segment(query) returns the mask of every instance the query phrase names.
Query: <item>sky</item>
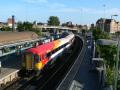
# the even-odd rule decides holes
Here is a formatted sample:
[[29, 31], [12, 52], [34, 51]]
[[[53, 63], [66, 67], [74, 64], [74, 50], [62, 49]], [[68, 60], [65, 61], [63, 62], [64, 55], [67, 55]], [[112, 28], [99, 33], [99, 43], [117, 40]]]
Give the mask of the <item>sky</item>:
[[120, 20], [120, 4], [120, 0], [1, 0], [0, 5], [0, 21], [6, 22], [8, 18], [12, 16], [12, 15], [16, 15], [15, 16], [16, 21], [29, 21], [34, 22], [32, 21], [42, 22], [46, 23], [48, 20], [49, 16], [58, 16], [61, 22], [63, 23], [68, 21], [72, 21], [75, 24], [88, 24], [95, 23], [97, 19], [102, 18], [100, 17], [111, 18], [111, 14], [112, 15], [116, 14], [119, 15], [118, 17], [114, 17], [114, 19], [116, 19]]

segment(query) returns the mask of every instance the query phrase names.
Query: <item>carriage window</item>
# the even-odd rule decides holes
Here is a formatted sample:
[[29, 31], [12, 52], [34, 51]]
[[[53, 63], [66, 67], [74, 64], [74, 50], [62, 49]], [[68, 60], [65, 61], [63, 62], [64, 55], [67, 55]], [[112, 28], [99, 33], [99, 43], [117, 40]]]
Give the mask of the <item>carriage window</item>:
[[48, 54], [47, 52], [47, 57], [50, 57], [51, 55], [50, 51]]
[[56, 53], [58, 50], [58, 48], [56, 48], [55, 51]]
[[51, 51], [52, 54], [56, 53], [55, 52], [55, 50]]

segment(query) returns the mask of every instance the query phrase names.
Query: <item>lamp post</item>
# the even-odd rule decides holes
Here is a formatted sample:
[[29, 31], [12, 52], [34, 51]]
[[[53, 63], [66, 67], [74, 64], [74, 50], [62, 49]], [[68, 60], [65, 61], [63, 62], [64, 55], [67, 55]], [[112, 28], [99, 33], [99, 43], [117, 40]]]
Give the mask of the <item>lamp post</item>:
[[114, 14], [116, 15], [111, 15], [111, 19], [112, 21], [112, 17], [115, 16], [117, 17], [119, 15]]
[[[115, 62], [114, 65], [113, 69], [114, 73], [114, 81], [115, 79], [115, 69], [116, 71], [115, 66]], [[116, 54], [112, 55], [114, 56], [114, 61], [116, 61]]]
[[113, 17], [117, 17], [119, 15], [115, 14], [113, 15], [111, 15], [111, 22], [113, 18]]
[[106, 5], [104, 3], [103, 7], [104, 9], [104, 13], [103, 24], [103, 32], [104, 30], [105, 24], [104, 26], [105, 20], [105, 9]]
[[[118, 72], [119, 60], [119, 32], [118, 32], [117, 33], [117, 42], [118, 40], [117, 49], [117, 54], [116, 59], [117, 59], [115, 64], [115, 68], [114, 79], [114, 90], [117, 90], [117, 84]], [[111, 15], [111, 21], [115, 15], [115, 17], [119, 16], [115, 14], [113, 15]], [[115, 22], [117, 23], [117, 31], [118, 31], [118, 25], [119, 22]]]
[[[114, 90], [117, 90], [117, 85], [118, 73], [119, 60], [119, 32], [118, 32], [117, 33], [117, 42], [118, 40], [117, 49], [117, 57], [115, 70], [115, 84], [114, 82], [115, 86], [114, 84]], [[117, 31], [118, 31], [118, 30], [118, 26], [119, 22], [117, 22]]]

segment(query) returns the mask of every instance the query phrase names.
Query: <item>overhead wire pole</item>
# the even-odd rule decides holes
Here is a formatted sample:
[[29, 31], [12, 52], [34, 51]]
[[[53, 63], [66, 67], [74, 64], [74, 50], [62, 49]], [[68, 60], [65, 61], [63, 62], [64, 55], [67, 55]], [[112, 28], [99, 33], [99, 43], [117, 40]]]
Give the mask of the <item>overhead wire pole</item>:
[[103, 24], [103, 30], [104, 32], [104, 28], [105, 18], [105, 9], [106, 5], [104, 3], [103, 7], [104, 9], [104, 13]]
[[81, 13], [81, 20], [82, 18], [81, 23], [82, 25], [83, 20], [82, 22], [83, 18], [82, 20], [83, 16], [83, 9], [82, 8], [80, 9]]
[[105, 4], [103, 5], [104, 11], [104, 19], [105, 17], [105, 9], [106, 5]]

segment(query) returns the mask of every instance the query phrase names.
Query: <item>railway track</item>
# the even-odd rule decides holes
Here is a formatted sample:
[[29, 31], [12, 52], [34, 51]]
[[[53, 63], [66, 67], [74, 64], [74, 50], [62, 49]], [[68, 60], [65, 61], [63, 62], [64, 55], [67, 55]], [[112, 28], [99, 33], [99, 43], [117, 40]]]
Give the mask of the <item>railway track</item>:
[[31, 82], [33, 79], [34, 81], [34, 77], [32, 77], [28, 79], [22, 78], [18, 78], [8, 85], [2, 88], [2, 90], [17, 90]]
[[50, 66], [49, 68], [42, 71], [40, 76], [38, 77], [33, 77], [28, 80], [27, 79], [23, 79], [21, 78], [17, 80], [12, 84], [9, 86], [3, 89], [6, 90], [32, 90], [30, 89], [35, 90], [48, 90], [49, 87], [49, 90], [51, 90], [56, 89], [60, 82], [63, 78], [65, 75], [69, 70], [72, 65], [80, 52], [80, 51], [82, 47], [81, 41], [80, 43], [76, 38], [73, 45], [75, 47], [71, 49], [72, 51], [72, 53], [71, 54], [67, 53], [64, 53], [63, 56], [58, 58], [58, 59], [53, 66]]
[[38, 84], [36, 89], [39, 90], [49, 90], [47, 89], [52, 90], [56, 89], [59, 84], [64, 77], [67, 73], [75, 61], [75, 60], [77, 57], [81, 49], [80, 44], [81, 43], [77, 42], [77, 39], [74, 44], [74, 47], [77, 47], [75, 48], [74, 49], [69, 57], [65, 60], [66, 62], [59, 67], [49, 79], [46, 79], [48, 80], [44, 82], [46, 83], [42, 83], [43, 85]]

